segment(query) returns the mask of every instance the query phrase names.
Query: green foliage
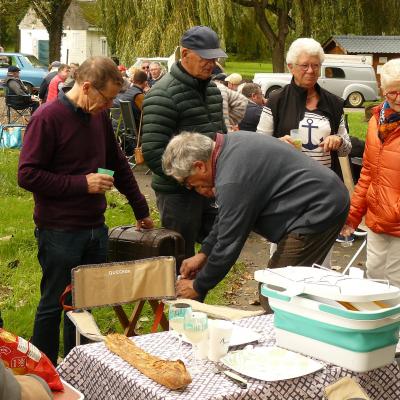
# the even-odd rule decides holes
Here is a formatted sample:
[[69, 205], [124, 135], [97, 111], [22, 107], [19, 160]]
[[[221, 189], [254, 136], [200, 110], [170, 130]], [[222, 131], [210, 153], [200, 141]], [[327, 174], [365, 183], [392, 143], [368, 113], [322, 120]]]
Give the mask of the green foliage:
[[226, 0], [156, 0], [152, 1], [128, 0], [122, 3], [118, 0], [100, 0], [97, 2], [102, 28], [107, 36], [112, 53], [118, 55], [122, 62], [129, 65], [139, 56], [169, 56], [179, 44], [179, 40], [184, 31], [192, 26], [200, 24], [211, 26], [219, 35], [222, 46], [230, 51], [241, 54], [248, 58], [258, 58], [268, 56], [268, 47], [262, 34], [256, 26], [252, 10], [245, 9]]
[[10, 51], [18, 51], [19, 37], [19, 32], [18, 25], [21, 21], [29, 8], [30, 0], [0, 0], [0, 45], [6, 49]]

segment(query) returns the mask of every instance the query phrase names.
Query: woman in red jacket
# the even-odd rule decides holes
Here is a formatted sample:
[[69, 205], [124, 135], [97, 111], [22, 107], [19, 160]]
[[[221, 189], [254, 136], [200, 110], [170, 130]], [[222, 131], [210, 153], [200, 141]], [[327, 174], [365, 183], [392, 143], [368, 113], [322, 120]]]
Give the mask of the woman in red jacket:
[[400, 59], [392, 59], [381, 68], [381, 86], [385, 101], [374, 109], [374, 113], [369, 122], [365, 150], [363, 158], [363, 166], [360, 177], [351, 200], [351, 208], [345, 225], [341, 233], [347, 236], [352, 233], [365, 214], [365, 223], [368, 227], [367, 256], [366, 264], [368, 278], [386, 279], [395, 286], [400, 287]]

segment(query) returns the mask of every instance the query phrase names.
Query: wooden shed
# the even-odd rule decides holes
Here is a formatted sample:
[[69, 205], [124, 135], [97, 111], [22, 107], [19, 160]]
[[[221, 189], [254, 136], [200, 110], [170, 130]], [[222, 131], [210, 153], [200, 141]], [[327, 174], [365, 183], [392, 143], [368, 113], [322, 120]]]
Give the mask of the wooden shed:
[[340, 35], [336, 36], [331, 36], [322, 46], [326, 54], [330, 54], [363, 55], [372, 57], [372, 64], [377, 75], [378, 83], [380, 83], [379, 75], [381, 66], [391, 59], [400, 57], [400, 36], [368, 36], [346, 35]]

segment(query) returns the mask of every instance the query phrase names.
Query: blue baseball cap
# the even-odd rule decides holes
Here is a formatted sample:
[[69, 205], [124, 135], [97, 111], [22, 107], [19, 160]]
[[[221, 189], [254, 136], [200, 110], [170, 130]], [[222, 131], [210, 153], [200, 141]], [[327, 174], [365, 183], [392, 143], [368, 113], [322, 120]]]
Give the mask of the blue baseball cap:
[[8, 68], [8, 72], [20, 72], [20, 68], [16, 66], [9, 66]]
[[210, 28], [206, 26], [195, 26], [186, 31], [183, 35], [181, 39], [181, 46], [185, 48], [190, 49], [197, 53], [201, 57], [205, 59], [209, 59], [224, 58], [228, 57], [226, 53], [220, 48], [220, 44], [218, 36], [215, 31]]

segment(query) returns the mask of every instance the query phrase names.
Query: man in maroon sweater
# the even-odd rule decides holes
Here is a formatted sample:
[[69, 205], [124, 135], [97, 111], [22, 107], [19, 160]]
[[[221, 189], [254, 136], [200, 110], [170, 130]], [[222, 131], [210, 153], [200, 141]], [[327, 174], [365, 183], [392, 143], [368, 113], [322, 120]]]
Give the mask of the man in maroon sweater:
[[[34, 219], [36, 225], [35, 234], [38, 244], [38, 257], [43, 273], [41, 284], [41, 297], [36, 313], [32, 342], [50, 358], [56, 366], [59, 347], [59, 337], [62, 308], [59, 303], [60, 296], [71, 280], [71, 269], [79, 265], [105, 262], [107, 254], [108, 232], [104, 217], [106, 206], [105, 193], [114, 186], [127, 198], [136, 218], [138, 227], [149, 228], [153, 227], [147, 203], [139, 188], [125, 157], [116, 141], [107, 112], [123, 83], [121, 75], [113, 61], [104, 57], [92, 57], [84, 62], [77, 71], [76, 84], [67, 94], [61, 92], [56, 100], [45, 104], [35, 113], [28, 124], [20, 157], [18, 176], [19, 185], [33, 193], [35, 202]], [[64, 317], [64, 351], [66, 355], [75, 344], [75, 331], [72, 323]], [[96, 172], [101, 168], [114, 171], [114, 176]]]

